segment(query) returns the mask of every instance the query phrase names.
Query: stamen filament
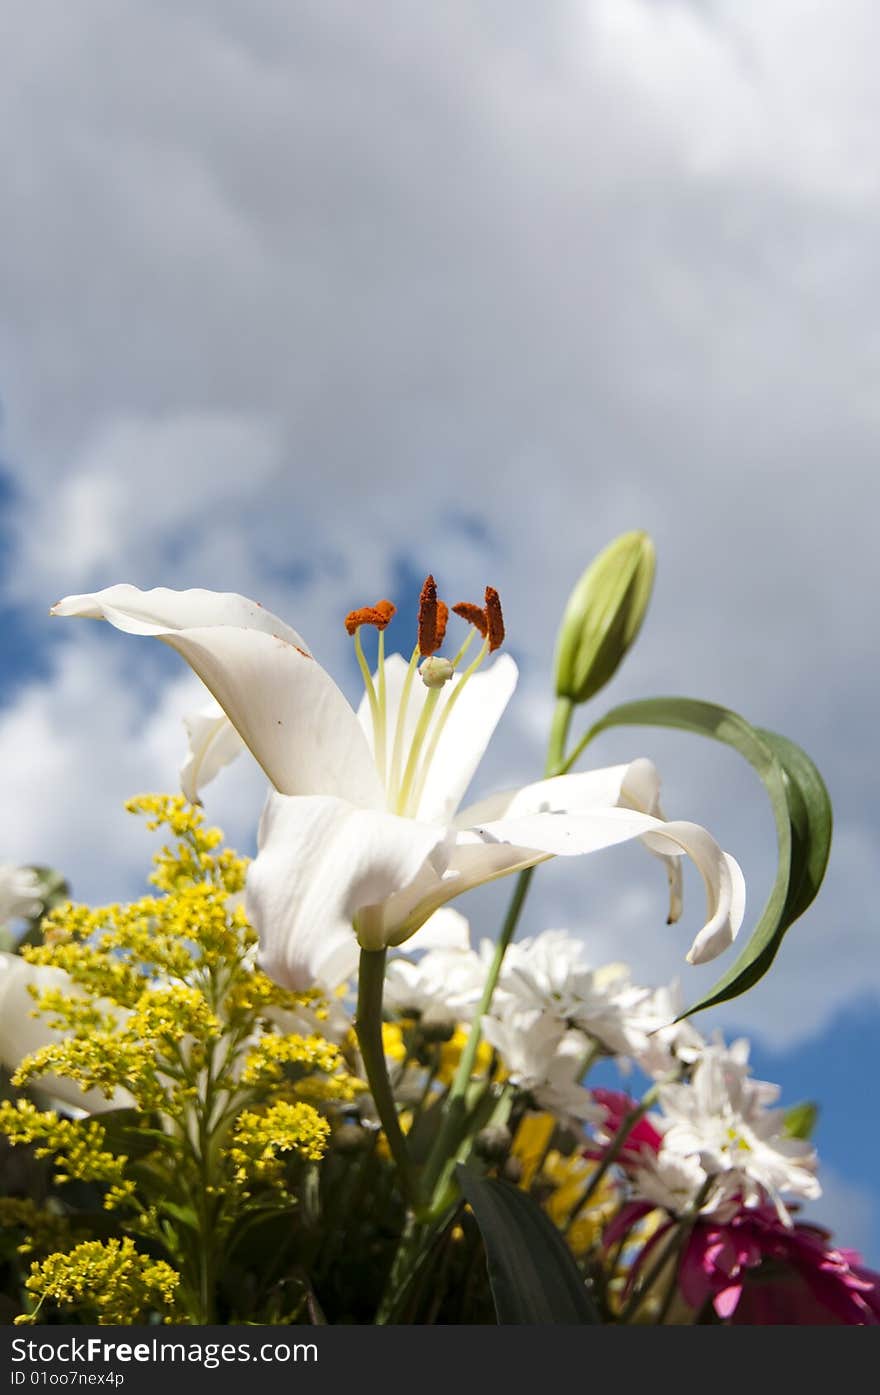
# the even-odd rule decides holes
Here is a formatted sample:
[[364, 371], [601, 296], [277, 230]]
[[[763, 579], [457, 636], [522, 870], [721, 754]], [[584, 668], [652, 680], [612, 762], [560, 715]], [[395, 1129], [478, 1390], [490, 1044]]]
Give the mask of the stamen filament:
[[387, 698], [386, 687], [384, 630], [380, 629], [378, 633], [377, 667], [378, 679], [378, 710], [377, 719], [374, 719], [375, 759], [380, 778], [384, 784], [386, 777]]
[[355, 652], [364, 682], [366, 694], [369, 702], [374, 736], [374, 750], [378, 764], [379, 734], [380, 728], [378, 702], [371, 674], [363, 650], [361, 638], [361, 626], [357, 627], [354, 636]]
[[[422, 795], [430, 767], [436, 753], [437, 747], [450, 714], [469, 677], [479, 668], [489, 651], [489, 639], [483, 643], [478, 654], [461, 676], [450, 693], [447, 701], [440, 715], [427, 747], [413, 794], [413, 805], [416, 810]], [[470, 635], [465, 641], [456, 657], [456, 663], [468, 648], [477, 631], [471, 630]]]
[[402, 815], [407, 812], [410, 792], [416, 772], [420, 750], [443, 689], [435, 688], [428, 692], [415, 730], [403, 779], [397, 800], [397, 812]]
[[393, 798], [396, 804], [396, 797], [403, 755], [403, 740], [407, 707], [420, 653], [418, 643], [413, 650], [401, 694], [396, 723], [390, 774], [387, 786], [389, 808]]
[[470, 628], [463, 642], [458, 651], [452, 660], [453, 668], [457, 670], [460, 663], [464, 656], [467, 652], [475, 638], [477, 633], [477, 629]]

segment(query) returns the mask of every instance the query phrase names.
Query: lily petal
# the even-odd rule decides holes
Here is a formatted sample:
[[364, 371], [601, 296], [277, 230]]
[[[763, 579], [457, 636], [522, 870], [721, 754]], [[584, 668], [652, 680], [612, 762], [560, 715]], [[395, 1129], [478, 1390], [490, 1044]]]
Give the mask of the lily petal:
[[688, 853], [703, 878], [707, 899], [707, 922], [698, 933], [686, 958], [691, 964], [706, 963], [731, 945], [743, 920], [745, 908], [745, 883], [740, 867], [700, 825], [685, 821], [667, 822], [646, 814], [620, 807], [574, 813], [546, 812], [501, 819], [481, 825], [476, 832], [491, 844], [499, 842], [521, 848], [533, 848], [545, 854], [568, 856], [592, 852], [636, 838], [650, 839], [650, 848], [666, 857]]
[[277, 790], [285, 794], [336, 795], [368, 807], [381, 808], [385, 798], [367, 745], [354, 713], [338, 687], [305, 648], [296, 632], [251, 600], [232, 594], [197, 590], [176, 592], [162, 588], [145, 592], [124, 584], [98, 593], [68, 597], [52, 608], [55, 615], [106, 619], [120, 630], [157, 637], [179, 652], [207, 686]]
[[585, 812], [547, 811], [492, 821], [471, 830], [458, 830], [454, 847], [441, 875], [426, 865], [411, 885], [391, 899], [385, 908], [387, 943], [400, 944], [439, 906], [469, 889], [534, 865], [551, 856], [582, 855], [649, 835], [664, 856], [690, 854], [702, 876], [707, 894], [707, 921], [697, 935], [687, 957], [690, 963], [705, 963], [731, 944], [745, 915], [745, 884], [739, 865], [699, 825], [683, 822], [669, 823], [627, 808], [608, 807]]
[[179, 591], [166, 588], [156, 588], [144, 591], [132, 585], [123, 583], [106, 588], [99, 592], [71, 595], [53, 605], [49, 614], [61, 617], [71, 616], [106, 620], [125, 633], [161, 637], [173, 630], [219, 626], [257, 630], [282, 638], [308, 652], [308, 647], [302, 637], [282, 620], [256, 602], [236, 593], [223, 593], [197, 588]]
[[[467, 827], [538, 812], [585, 813], [617, 806], [635, 810], [665, 821], [659, 800], [660, 778], [654, 763], [644, 757], [626, 764], [546, 779], [513, 791], [498, 794], [465, 809], [456, 820], [456, 827]], [[664, 862], [669, 888], [668, 923], [675, 923], [682, 914], [682, 892], [681, 849], [666, 843], [662, 848], [652, 843], [649, 837], [644, 840], [650, 850]]]
[[212, 700], [202, 708], [185, 716], [183, 720], [189, 740], [189, 752], [180, 772], [181, 790], [192, 805], [200, 803], [200, 792], [224, 767], [232, 762], [245, 748], [243, 741], [219, 705]]
[[[426, 822], [449, 822], [466, 791], [516, 687], [518, 676], [518, 667], [510, 655], [502, 654], [487, 668], [471, 675], [446, 715], [446, 710], [461, 681], [461, 674], [457, 674], [440, 690], [432, 720], [432, 729], [442, 722], [442, 730], [429, 767], [415, 816]], [[408, 665], [398, 653], [386, 658], [384, 666], [387, 714], [386, 738], [389, 748], [394, 740]], [[416, 674], [411, 684], [402, 729], [404, 763], [429, 692]], [[371, 710], [365, 695], [358, 710], [358, 717], [372, 751], [373, 739]], [[378, 672], [374, 677], [374, 686], [378, 688]]]
[[[518, 679], [518, 666], [508, 654], [501, 654], [489, 668], [472, 674], [450, 710], [437, 745], [418, 805], [417, 818], [429, 821], [446, 822], [452, 818], [462, 800], [500, 720], [515, 690]], [[461, 680], [457, 675], [442, 691], [448, 705]]]
[[378, 811], [360, 809], [339, 799], [320, 797], [290, 798], [270, 793], [260, 824], [258, 855], [248, 872], [246, 905], [260, 939], [259, 964], [273, 980], [299, 991], [318, 983], [330, 989], [352, 973], [359, 958], [353, 924], [357, 919], [360, 944], [373, 950], [386, 946], [383, 903], [414, 880], [433, 853], [438, 855], [437, 865], [442, 868], [446, 829]]

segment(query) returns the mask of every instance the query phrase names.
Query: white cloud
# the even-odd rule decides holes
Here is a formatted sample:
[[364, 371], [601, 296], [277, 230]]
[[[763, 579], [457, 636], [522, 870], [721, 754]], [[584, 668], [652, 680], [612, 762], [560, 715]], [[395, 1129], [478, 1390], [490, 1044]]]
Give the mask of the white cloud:
[[[8, 460], [21, 496], [5, 593], [39, 622], [55, 595], [121, 580], [244, 590], [294, 622], [338, 675], [350, 661], [340, 617], [353, 605], [389, 592], [396, 557], [436, 573], [454, 600], [499, 585], [526, 690], [482, 778], [493, 783], [541, 769], [545, 675], [565, 594], [593, 551], [622, 528], [647, 526], [659, 543], [658, 589], [646, 630], [612, 697], [678, 690], [723, 701], [803, 742], [829, 776], [841, 831], [821, 903], [793, 932], [772, 978], [736, 1011], [775, 1043], [818, 1032], [853, 995], [879, 992], [870, 936], [874, 705], [878, 414], [871, 296], [878, 272], [876, 9], [864, 0], [817, 6], [627, 0], [435, 8], [339, 0], [310, 4], [31, 0], [26, 20], [0, 17], [0, 149], [6, 202], [0, 371]], [[186, 679], [162, 681], [153, 714], [137, 691], [138, 653], [122, 635], [69, 633], [49, 681], [22, 688], [0, 721], [0, 749], [7, 771], [3, 855], [56, 860], [99, 899], [141, 872], [143, 842], [117, 810], [125, 795], [175, 780]], [[650, 732], [603, 739], [596, 760], [656, 753], [676, 812], [704, 820], [746, 864], [753, 906], [771, 873], [772, 830], [749, 772]], [[663, 898], [635, 851], [581, 882], [547, 871], [547, 905], [576, 928], [599, 916], [607, 950], [668, 974], [686, 941], [644, 919]], [[208, 810], [244, 840], [259, 792], [237, 799], [243, 761], [219, 781]], [[451, 521], [465, 514], [486, 524], [487, 541]]]

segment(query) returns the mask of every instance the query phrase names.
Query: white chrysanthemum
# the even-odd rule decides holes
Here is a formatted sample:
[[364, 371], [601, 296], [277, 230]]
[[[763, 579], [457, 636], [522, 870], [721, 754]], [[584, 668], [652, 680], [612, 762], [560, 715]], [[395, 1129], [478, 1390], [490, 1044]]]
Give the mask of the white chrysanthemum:
[[42, 907], [42, 900], [40, 894], [40, 877], [34, 869], [13, 864], [0, 864], [0, 926], [6, 926], [11, 920], [38, 915]]
[[[451, 1025], [470, 1020], [484, 984], [487, 970], [483, 957], [471, 949], [469, 924], [464, 916], [449, 907], [438, 910], [406, 944], [405, 953], [394, 958], [387, 964], [384, 997], [384, 1007], [402, 1016], [417, 1016], [427, 1025]], [[425, 951], [415, 963], [409, 958], [414, 952]]]
[[[705, 1040], [689, 1022], [676, 1020], [683, 1006], [679, 985], [676, 981], [671, 984], [654, 990], [632, 1010], [629, 1027], [634, 1043], [630, 1053], [641, 1070], [655, 1081], [676, 1073], [682, 1065], [692, 1065], [705, 1047]], [[642, 1041], [636, 1040], [641, 1033]]]
[[769, 1198], [786, 1224], [790, 1221], [781, 1194], [812, 1200], [822, 1193], [816, 1174], [817, 1158], [811, 1143], [784, 1135], [784, 1111], [768, 1107], [778, 1098], [778, 1087], [749, 1077], [748, 1044], [739, 1040], [729, 1050], [719, 1043], [706, 1047], [694, 1068], [690, 1083], [660, 1086], [659, 1097], [664, 1114], [662, 1155], [697, 1159], [707, 1176], [714, 1178], [722, 1196], [739, 1198], [744, 1206], [757, 1206]]
[[538, 1012], [526, 1013], [513, 1011], [502, 1016], [486, 1016], [483, 1020], [483, 1036], [498, 1052], [513, 1084], [530, 1094], [538, 1107], [548, 1110], [563, 1119], [600, 1122], [605, 1112], [595, 1104], [589, 1091], [578, 1083], [590, 1046], [583, 1034], [567, 1030], [550, 1016]]
[[643, 1161], [633, 1172], [633, 1184], [636, 1195], [662, 1207], [674, 1215], [681, 1215], [694, 1205], [707, 1180], [707, 1175], [697, 1157], [662, 1151], [656, 1155], [646, 1147], [643, 1152]]
[[593, 969], [585, 959], [583, 942], [562, 930], [551, 930], [512, 946], [505, 959], [498, 990], [501, 999], [524, 1011], [536, 1010], [546, 1014], [563, 1025], [583, 1032], [608, 1052], [617, 1055], [633, 1054], [646, 1047], [648, 1031], [659, 1024], [652, 1015], [645, 1022], [643, 1010], [652, 997], [651, 990], [631, 984], [628, 966], [616, 962]]

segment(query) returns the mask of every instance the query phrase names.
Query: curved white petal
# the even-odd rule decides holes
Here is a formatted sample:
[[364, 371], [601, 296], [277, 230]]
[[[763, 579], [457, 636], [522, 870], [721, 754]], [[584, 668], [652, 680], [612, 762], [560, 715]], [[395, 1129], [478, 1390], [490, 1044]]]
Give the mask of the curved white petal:
[[[649, 759], [641, 758], [632, 762], [625, 777], [619, 802], [627, 807], [636, 809], [665, 821], [665, 816], [660, 803], [660, 774]], [[678, 922], [683, 910], [683, 882], [681, 857], [677, 855], [670, 856], [652, 847], [649, 839], [645, 839], [646, 845], [664, 863], [669, 889], [669, 903], [668, 924]]]
[[190, 802], [196, 804], [200, 802], [199, 793], [223, 768], [234, 760], [245, 748], [242, 739], [218, 704], [212, 700], [202, 708], [185, 716], [183, 720], [189, 743], [189, 751], [180, 773], [181, 790]]
[[625, 764], [548, 778], [519, 788], [495, 794], [462, 810], [455, 819], [455, 826], [462, 829], [506, 819], [547, 812], [573, 813], [613, 807], [621, 802], [625, 784], [636, 761]]
[[[63, 989], [73, 995], [81, 992], [66, 972], [47, 966], [30, 964], [19, 955], [3, 952], [0, 956], [0, 1062], [11, 1071], [15, 1070], [24, 1057], [44, 1046], [63, 1039], [64, 1033], [50, 1028], [45, 1017], [35, 1015], [36, 1003], [28, 987]], [[33, 1087], [66, 1105], [92, 1114], [134, 1105], [133, 1097], [121, 1087], [108, 1099], [99, 1089], [83, 1090], [75, 1081], [46, 1074], [33, 1082]]]
[[261, 818], [258, 855], [248, 871], [247, 908], [260, 939], [259, 964], [272, 979], [294, 990], [318, 984], [331, 988], [351, 973], [357, 962], [357, 945], [353, 924], [357, 916], [360, 943], [375, 950], [387, 944], [384, 909], [389, 898], [413, 881], [432, 854], [438, 854], [441, 866], [446, 830], [378, 811], [360, 809], [335, 798], [311, 797], [290, 798], [271, 793]]
[[[516, 687], [519, 672], [512, 657], [502, 654], [487, 668], [473, 674], [453, 701], [463, 677], [458, 673], [441, 689], [421, 751], [426, 755], [434, 729], [441, 732], [425, 775], [415, 811], [416, 818], [429, 822], [446, 822], [454, 815]], [[386, 741], [389, 753], [393, 748], [408, 666], [400, 654], [388, 656], [384, 666], [386, 694]], [[405, 768], [415, 732], [429, 692], [416, 672], [412, 681], [401, 728], [401, 774]], [[366, 696], [358, 708], [358, 718], [372, 751], [373, 747], [372, 715]], [[374, 685], [378, 690], [378, 672], [374, 677]]]
[[589, 853], [636, 838], [651, 838], [650, 848], [664, 856], [689, 855], [702, 876], [707, 896], [707, 921], [697, 935], [686, 958], [692, 963], [704, 963], [717, 956], [732, 943], [745, 915], [745, 883], [740, 867], [730, 855], [722, 851], [710, 834], [697, 824], [684, 821], [667, 822], [631, 809], [611, 808], [573, 813], [551, 811], [491, 821], [473, 830], [491, 846], [500, 842], [520, 849], [529, 848], [546, 854], [568, 856]]
[[352, 708], [334, 682], [299, 642], [299, 635], [253, 602], [239, 596], [203, 591], [139, 591], [131, 586], [116, 586], [95, 594], [69, 597], [55, 605], [52, 614], [104, 618], [127, 632], [155, 636], [178, 651], [210, 690], [277, 790], [285, 794], [334, 795], [368, 807], [383, 807], [384, 795], [367, 745]]
[[282, 638], [308, 652], [308, 647], [299, 633], [257, 602], [236, 593], [224, 593], [196, 588], [178, 591], [166, 588], [155, 588], [145, 591], [124, 582], [98, 592], [67, 596], [49, 610], [52, 616], [104, 619], [126, 633], [162, 637], [170, 631], [219, 626], [256, 630]]
[[[654, 763], [645, 758], [638, 758], [628, 764], [548, 778], [516, 790], [500, 793], [463, 810], [456, 820], [456, 827], [468, 827], [539, 812], [585, 813], [617, 806], [635, 810], [665, 821], [659, 800], [660, 779]], [[681, 848], [671, 851], [668, 842], [661, 848], [653, 844], [648, 836], [645, 841], [650, 850], [664, 862], [669, 887], [669, 923], [677, 922], [682, 912], [682, 895]]]
[[583, 855], [648, 835], [663, 856], [690, 855], [701, 874], [707, 893], [707, 921], [697, 935], [687, 957], [690, 963], [705, 963], [731, 944], [741, 924], [745, 907], [745, 888], [742, 873], [734, 859], [722, 851], [708, 832], [695, 824], [678, 821], [670, 823], [630, 809], [614, 807], [574, 813], [548, 811], [491, 821], [471, 830], [457, 831], [456, 843], [441, 874], [427, 863], [413, 882], [386, 905], [385, 914], [390, 943], [401, 944], [436, 908], [467, 890], [538, 863], [548, 857]]
[[464, 892], [516, 871], [524, 870], [548, 858], [551, 854], [499, 842], [488, 843], [476, 834], [460, 830], [444, 865], [437, 867], [428, 859], [412, 883], [385, 902], [384, 917], [388, 944], [398, 946], [409, 941], [438, 909]]

